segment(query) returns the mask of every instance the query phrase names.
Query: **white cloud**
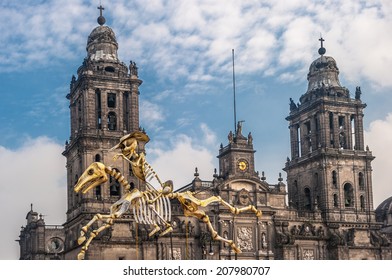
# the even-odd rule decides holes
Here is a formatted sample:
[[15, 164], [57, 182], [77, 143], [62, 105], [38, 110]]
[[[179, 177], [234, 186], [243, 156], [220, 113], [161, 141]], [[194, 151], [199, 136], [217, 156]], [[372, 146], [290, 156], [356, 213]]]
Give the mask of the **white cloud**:
[[23, 145], [14, 151], [0, 146], [0, 175], [1, 179], [0, 194], [0, 212], [3, 213], [3, 226], [0, 232], [0, 243], [1, 241], [0, 259], [17, 259], [19, 256], [19, 244], [14, 240], [17, 240], [20, 232], [20, 228], [26, 224], [25, 218], [32, 202], [34, 211], [43, 214], [46, 224], [61, 224], [65, 222], [66, 202], [66, 178], [65, 159], [61, 154], [64, 148], [47, 137], [40, 137], [35, 139], [31, 139], [27, 138]]
[[157, 104], [146, 100], [142, 100], [140, 103], [140, 111], [141, 125], [146, 127], [148, 129], [152, 129], [157, 130], [162, 122], [165, 120], [165, 115], [163, 111], [163, 108]]
[[385, 119], [371, 122], [370, 126], [368, 131], [365, 131], [365, 142], [369, 147], [376, 159], [372, 162], [373, 172], [373, 181], [374, 203], [375, 208], [385, 199], [392, 196], [392, 185], [390, 175], [392, 168], [392, 150], [390, 146], [392, 142], [392, 113], [389, 113]]
[[[68, 59], [73, 58], [81, 52], [84, 48], [86, 43], [84, 34], [90, 31], [94, 23], [89, 23], [87, 15], [95, 12], [85, 3], [81, 3], [75, 0], [69, 1], [63, 0], [37, 3], [24, 1], [23, 4], [17, 3], [9, 3], [4, 5], [0, 11], [0, 15], [3, 19], [5, 24], [0, 27], [0, 41], [8, 43], [3, 45], [0, 51], [1, 71], [18, 71], [35, 67], [40, 67], [56, 60]], [[11, 60], [7, 58], [11, 56]]]
[[[175, 1], [150, 1], [148, 6], [141, 1], [131, 4], [127, 1], [123, 0], [107, 6], [104, 12], [109, 24], [116, 32], [120, 47], [119, 51], [120, 57], [134, 60], [143, 65], [150, 64], [160, 79], [174, 81], [184, 78], [190, 83], [199, 82], [196, 78], [212, 80], [219, 80], [226, 71], [232, 48], [236, 49], [243, 59], [238, 61], [238, 72], [261, 71], [270, 73], [272, 68], [279, 70], [283, 77], [294, 69], [295, 76], [290, 79], [302, 79], [310, 60], [317, 56], [318, 36], [322, 33], [326, 40], [327, 55], [335, 56], [348, 81], [357, 82], [366, 79], [375, 86], [392, 87], [392, 81], [387, 74], [392, 61], [392, 54], [388, 48], [392, 43], [392, 37], [387, 35], [392, 25], [391, 6], [388, 1], [375, 1], [359, 2], [354, 0], [342, 1], [320, 1], [315, 3], [311, 1], [269, 1], [261, 3], [257, 1], [186, 1], [179, 3]], [[0, 30], [1, 41], [9, 43], [0, 51], [1, 71], [14, 71], [21, 68], [45, 65], [54, 58], [59, 59], [85, 55], [85, 39], [96, 23], [97, 10], [92, 8], [90, 3], [61, 0], [57, 1], [47, 1], [31, 6], [27, 4], [8, 4], [0, 10], [0, 14], [4, 20]]]
[[198, 171], [202, 180], [211, 180], [216, 166], [215, 158], [213, 155], [215, 151], [211, 151], [211, 147], [214, 147], [216, 143], [216, 136], [206, 124], [201, 124], [199, 133], [192, 137], [184, 134], [177, 135], [169, 140], [165, 142], [165, 146], [160, 143], [156, 142], [151, 145], [152, 146], [146, 147], [148, 151], [147, 158], [162, 180], [173, 180], [175, 188], [177, 189], [189, 183], [193, 180], [193, 174], [196, 167], [198, 168]]
[[217, 137], [213, 131], [209, 128], [207, 124], [203, 123], [200, 126], [200, 128], [203, 134], [202, 136], [203, 138], [203, 144], [204, 142], [206, 146], [214, 147], [217, 143]]
[[[386, 36], [391, 25], [391, 18], [387, 16], [391, 7], [387, 2], [377, 1], [361, 4], [356, 1], [321, 1], [315, 3], [311, 1], [292, 1], [285, 3], [278, 1], [266, 2], [262, 4], [252, 1], [225, 1], [224, 6], [222, 2], [200, 1], [187, 1], [176, 6], [170, 0], [164, 9], [151, 10], [143, 20], [148, 23], [143, 29], [149, 26], [161, 26], [153, 32], [147, 32], [157, 36], [136, 36], [134, 43], [142, 49], [143, 59], [148, 58], [150, 63], [155, 66], [159, 76], [173, 80], [183, 77], [190, 83], [197, 82], [204, 77], [216, 81], [222, 78], [227, 71], [227, 66], [230, 61], [230, 51], [234, 48], [238, 54], [237, 69], [239, 73], [248, 73], [256, 71], [264, 71], [266, 75], [279, 71], [277, 76], [284, 80], [302, 80], [312, 59], [318, 56], [317, 51], [319, 46], [318, 37], [322, 34], [326, 40], [327, 54], [336, 57], [345, 78], [353, 83], [365, 79], [375, 86], [392, 86], [391, 81], [387, 75], [392, 55], [387, 46], [391, 45], [391, 37]], [[123, 54], [131, 54], [129, 47]], [[151, 45], [151, 40], [160, 42]]]

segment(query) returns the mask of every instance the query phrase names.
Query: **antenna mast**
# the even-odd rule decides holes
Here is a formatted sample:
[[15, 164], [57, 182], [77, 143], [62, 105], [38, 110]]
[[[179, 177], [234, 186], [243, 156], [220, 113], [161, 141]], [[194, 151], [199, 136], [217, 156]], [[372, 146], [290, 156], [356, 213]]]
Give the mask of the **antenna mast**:
[[237, 126], [236, 113], [236, 99], [235, 82], [235, 76], [234, 53], [234, 49], [232, 49], [232, 60], [233, 78], [233, 96], [234, 118], [234, 134], [236, 135], [237, 131], [236, 124]]

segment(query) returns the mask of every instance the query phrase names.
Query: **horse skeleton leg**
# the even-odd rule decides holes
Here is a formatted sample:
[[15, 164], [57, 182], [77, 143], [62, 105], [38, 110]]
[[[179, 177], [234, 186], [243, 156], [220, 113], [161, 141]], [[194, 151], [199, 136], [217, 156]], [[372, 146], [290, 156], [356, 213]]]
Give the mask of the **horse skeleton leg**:
[[[149, 205], [149, 208], [153, 211], [157, 218], [158, 218], [164, 223], [166, 228], [159, 236], [162, 236], [172, 231], [173, 231], [173, 229], [170, 223], [169, 223], [158, 213], [153, 205]], [[155, 226], [154, 230], [149, 233], [150, 238], [153, 235], [160, 230], [160, 227], [156, 224], [153, 225]]]
[[103, 225], [99, 228], [98, 229], [91, 232], [89, 237], [86, 242], [82, 247], [80, 253], [78, 254], [78, 258], [79, 260], [83, 260], [85, 255], [86, 250], [87, 251], [90, 244], [95, 237], [102, 231], [112, 226], [114, 221], [118, 216], [119, 215], [113, 214], [108, 215], [96, 214], [93, 218], [86, 226], [82, 228], [81, 235], [78, 240], [78, 243], [81, 244], [86, 240], [85, 233], [87, 233], [88, 228], [96, 221], [104, 219], [107, 219], [104, 225]]
[[199, 219], [206, 224], [210, 232], [213, 239], [214, 240], [222, 241], [226, 243], [233, 249], [235, 253], [241, 253], [241, 251], [235, 244], [233, 240], [231, 240], [224, 238], [217, 233], [213, 227], [208, 216], [205, 212], [201, 210], [196, 210], [198, 211], [184, 213], [187, 216], [193, 216]]

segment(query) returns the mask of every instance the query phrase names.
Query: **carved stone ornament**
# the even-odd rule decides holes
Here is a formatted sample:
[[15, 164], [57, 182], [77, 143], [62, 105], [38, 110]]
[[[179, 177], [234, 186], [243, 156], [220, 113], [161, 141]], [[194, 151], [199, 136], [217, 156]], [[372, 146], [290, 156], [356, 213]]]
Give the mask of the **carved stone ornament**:
[[47, 249], [49, 253], [58, 253], [63, 251], [64, 246], [63, 242], [60, 238], [54, 237], [55, 238], [51, 238], [47, 245]]
[[314, 250], [310, 249], [304, 249], [302, 253], [302, 256], [303, 260], [314, 260], [315, 256], [314, 258]]
[[237, 243], [239, 248], [243, 251], [250, 251], [254, 249], [253, 244], [253, 235], [252, 228], [250, 227], [238, 227], [237, 230]]
[[173, 248], [173, 257], [172, 255], [171, 259], [176, 260], [181, 260], [181, 248]]
[[249, 203], [249, 192], [247, 190], [243, 189], [240, 192], [239, 190], [238, 197], [238, 203], [241, 205], [248, 205]]

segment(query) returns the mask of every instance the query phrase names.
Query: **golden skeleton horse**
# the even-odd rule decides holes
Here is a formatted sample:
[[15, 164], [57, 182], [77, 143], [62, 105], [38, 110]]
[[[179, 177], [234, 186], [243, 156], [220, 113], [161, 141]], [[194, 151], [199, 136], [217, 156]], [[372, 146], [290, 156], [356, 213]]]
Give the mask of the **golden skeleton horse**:
[[[242, 252], [234, 243], [234, 241], [221, 237], [214, 229], [207, 214], [200, 207], [205, 207], [212, 203], [217, 202], [229, 208], [230, 212], [236, 215], [246, 211], [252, 211], [257, 217], [261, 217], [261, 211], [257, 209], [252, 205], [241, 208], [236, 208], [225, 201], [219, 196], [212, 196], [204, 200], [200, 200], [195, 197], [193, 192], [173, 192], [173, 185], [172, 181], [161, 182], [158, 176], [145, 159], [144, 153], [137, 154], [138, 141], [142, 141], [146, 143], [150, 140], [147, 135], [141, 132], [135, 132], [125, 136], [120, 139], [120, 143], [111, 149], [121, 149], [121, 153], [114, 157], [115, 161], [120, 156], [131, 164], [134, 175], [146, 183], [148, 189], [145, 191], [141, 191], [135, 188], [131, 190], [130, 185], [121, 174], [114, 169], [98, 162], [92, 163], [81, 176], [74, 188], [75, 192], [80, 192], [84, 193], [108, 180], [108, 174], [113, 176], [124, 188], [124, 193], [122, 197], [110, 207], [110, 214], [96, 214], [91, 221], [82, 228], [78, 241], [79, 245], [84, 244], [78, 256], [78, 259], [84, 259], [85, 254], [92, 240], [102, 231], [112, 226], [115, 220], [119, 218], [127, 211], [132, 209], [137, 223], [144, 224], [152, 224], [155, 228], [149, 233], [149, 237], [161, 230], [160, 225], [164, 225], [165, 229], [159, 234], [162, 236], [172, 231], [173, 229], [170, 224], [171, 214], [171, 208], [169, 199], [177, 199], [180, 203], [183, 209], [185, 216], [197, 218], [206, 224], [214, 240], [218, 240], [227, 243], [237, 253]], [[99, 220], [104, 221], [104, 224], [96, 230], [93, 230], [87, 239], [86, 237], [89, 227]], [[151, 177], [156, 178], [162, 188], [156, 191], [146, 180]]]

